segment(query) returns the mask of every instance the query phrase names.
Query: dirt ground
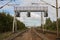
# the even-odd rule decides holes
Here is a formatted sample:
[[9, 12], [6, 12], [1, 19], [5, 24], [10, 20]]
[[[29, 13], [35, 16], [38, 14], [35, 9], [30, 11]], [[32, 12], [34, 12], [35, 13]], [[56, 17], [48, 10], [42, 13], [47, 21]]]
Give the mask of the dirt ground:
[[[49, 33], [46, 32], [44, 35], [46, 37], [50, 40], [56, 40], [57, 36], [57, 34]], [[36, 32], [40, 33], [42, 32], [38, 31]], [[59, 37], [60, 39], [60, 35], [59, 33]]]
[[[46, 40], [47, 37], [49, 40], [56, 40], [56, 34], [46, 33], [44, 34], [39, 31], [35, 30], [37, 29], [32, 30], [34, 29], [29, 29], [29, 30], [25, 32], [22, 34], [21, 34], [12, 40], [42, 40], [41, 36], [42, 38], [42, 36], [43, 34]], [[41, 37], [38, 36], [35, 32], [36, 31]], [[42, 35], [41, 35], [41, 34], [42, 34]]]
[[40, 37], [39, 37], [34, 33], [31, 32], [31, 28], [30, 30], [17, 37], [13, 40], [41, 40]]

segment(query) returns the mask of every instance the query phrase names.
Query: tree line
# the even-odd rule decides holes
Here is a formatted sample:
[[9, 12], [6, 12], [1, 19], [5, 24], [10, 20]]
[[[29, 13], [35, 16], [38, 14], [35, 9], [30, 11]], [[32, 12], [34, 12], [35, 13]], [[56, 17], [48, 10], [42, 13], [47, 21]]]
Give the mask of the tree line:
[[[44, 23], [45, 29], [50, 30], [55, 30], [56, 32], [57, 29], [56, 25], [56, 21], [51, 21], [51, 19], [49, 18], [47, 18], [45, 24]], [[58, 27], [60, 31], [60, 18], [58, 18]]]
[[[12, 30], [13, 22], [13, 16], [11, 16], [8, 12], [8, 14], [4, 12], [0, 12], [0, 33], [3, 32], [13, 31]], [[21, 30], [28, 28], [24, 26], [26, 25], [24, 24], [18, 20], [17, 21], [17, 29], [20, 30]]]

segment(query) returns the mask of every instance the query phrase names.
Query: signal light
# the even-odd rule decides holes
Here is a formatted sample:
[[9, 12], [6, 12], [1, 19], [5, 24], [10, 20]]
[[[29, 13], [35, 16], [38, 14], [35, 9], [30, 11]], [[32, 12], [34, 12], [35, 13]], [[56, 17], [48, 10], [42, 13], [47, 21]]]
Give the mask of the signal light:
[[30, 12], [29, 13], [28, 11], [27, 16], [30, 17]]
[[45, 12], [44, 15], [44, 17], [48, 17], [48, 12]]
[[16, 14], [16, 17], [20, 17], [20, 13], [18, 11]]

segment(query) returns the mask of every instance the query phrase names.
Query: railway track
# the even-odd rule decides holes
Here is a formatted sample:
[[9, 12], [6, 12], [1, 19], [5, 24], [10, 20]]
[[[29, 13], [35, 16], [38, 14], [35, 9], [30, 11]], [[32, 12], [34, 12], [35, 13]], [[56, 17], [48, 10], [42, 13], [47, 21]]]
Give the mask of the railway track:
[[10, 34], [12, 35], [7, 38], [3, 39], [4, 40], [14, 40], [16, 37], [21, 36], [23, 36], [21, 35], [29, 30], [29, 29], [19, 32]]
[[49, 39], [46, 37], [45, 37], [43, 33], [38, 33], [34, 28], [32, 29], [35, 34], [39, 37], [42, 39], [40, 40], [51, 40]]
[[[45, 33], [44, 33], [45, 37], [49, 38], [51, 40], [56, 40], [57, 35], [56, 31], [44, 30]], [[43, 31], [40, 29], [36, 29], [35, 27], [35, 30], [39, 33], [43, 33]], [[60, 32], [59, 34], [59, 39], [60, 37]]]
[[22, 36], [19, 36], [12, 40], [44, 40], [39, 36], [31, 29], [28, 30], [28, 31], [22, 34]]
[[[50, 39], [49, 36], [46, 36], [46, 34], [41, 33], [40, 30], [38, 32], [37, 29], [34, 28], [31, 28], [22, 32], [15, 34], [14, 37], [13, 36], [9, 38], [8, 38], [6, 40], [54, 40], [54, 39]], [[48, 35], [48, 34], [47, 35]]]
[[[46, 33], [55, 34], [56, 35], [57, 34], [56, 31], [52, 31], [44, 29], [45, 34]], [[43, 33], [43, 29], [39, 28], [33, 28], [36, 30], [42, 33]], [[60, 31], [59, 34], [60, 36]]]

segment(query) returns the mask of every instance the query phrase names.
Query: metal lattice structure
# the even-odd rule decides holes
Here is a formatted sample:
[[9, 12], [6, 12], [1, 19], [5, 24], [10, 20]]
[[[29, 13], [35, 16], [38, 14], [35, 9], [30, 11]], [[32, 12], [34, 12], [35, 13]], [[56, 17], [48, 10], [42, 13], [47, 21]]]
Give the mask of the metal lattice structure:
[[47, 12], [48, 11], [48, 7], [46, 6], [17, 6], [16, 8], [15, 6], [15, 11], [26, 12]]
[[[17, 25], [15, 24], [16, 21], [15, 19], [16, 19], [16, 17], [18, 17], [19, 15], [18, 13], [20, 13], [20, 12], [26, 12], [29, 13], [28, 15], [28, 17], [30, 17], [30, 12], [44, 12], [45, 14], [48, 13], [48, 6], [16, 6], [14, 7], [15, 14], [14, 14], [14, 21], [13, 21], [13, 32], [14, 32], [14, 25]], [[15, 30], [17, 30], [17, 28], [16, 28], [17, 26], [15, 27]], [[43, 20], [43, 17], [42, 17], [42, 20]], [[46, 18], [47, 16], [45, 15]], [[16, 16], [18, 14], [18, 16]], [[43, 15], [42, 15], [43, 16]], [[43, 25], [43, 24], [42, 24]], [[44, 31], [44, 30], [43, 31]]]

